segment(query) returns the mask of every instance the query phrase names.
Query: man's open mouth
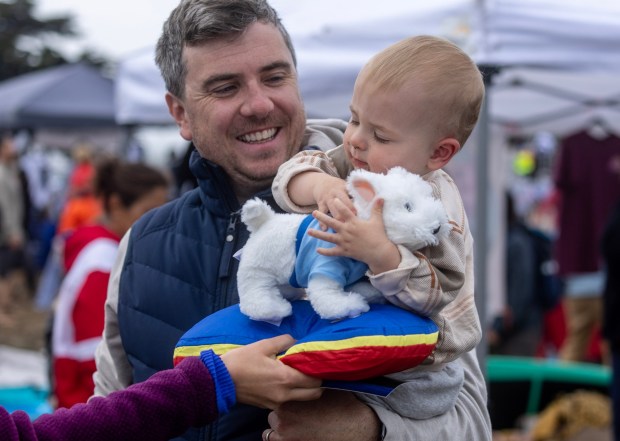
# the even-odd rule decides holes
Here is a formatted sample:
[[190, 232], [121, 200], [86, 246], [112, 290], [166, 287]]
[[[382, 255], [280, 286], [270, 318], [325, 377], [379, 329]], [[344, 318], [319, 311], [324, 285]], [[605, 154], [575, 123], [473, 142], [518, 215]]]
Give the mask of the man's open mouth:
[[279, 129], [275, 128], [271, 128], [242, 135], [238, 137], [239, 140], [248, 143], [258, 143], [267, 141], [273, 139], [276, 135]]

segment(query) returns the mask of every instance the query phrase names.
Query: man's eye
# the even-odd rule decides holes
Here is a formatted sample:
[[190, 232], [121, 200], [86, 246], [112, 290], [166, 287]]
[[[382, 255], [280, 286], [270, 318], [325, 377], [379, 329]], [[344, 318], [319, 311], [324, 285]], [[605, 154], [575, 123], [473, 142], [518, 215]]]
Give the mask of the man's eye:
[[273, 85], [277, 85], [282, 83], [283, 82], [285, 77], [282, 75], [275, 75], [271, 76], [266, 79], [266, 83]]
[[221, 86], [214, 89], [212, 89], [211, 94], [220, 96], [227, 95], [234, 93], [236, 90], [236, 86], [232, 85], [223, 85], [225, 86]]

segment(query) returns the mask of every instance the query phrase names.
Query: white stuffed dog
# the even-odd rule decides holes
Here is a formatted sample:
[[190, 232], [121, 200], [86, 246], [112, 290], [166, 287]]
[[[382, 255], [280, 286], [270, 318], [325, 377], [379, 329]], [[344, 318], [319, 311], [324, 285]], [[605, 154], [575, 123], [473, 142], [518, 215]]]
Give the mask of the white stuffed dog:
[[[305, 240], [317, 242], [319, 247], [330, 248], [333, 244], [313, 238], [304, 233], [308, 222], [317, 222], [311, 215], [299, 214], [277, 214], [263, 201], [257, 198], [244, 203], [241, 218], [251, 234], [243, 249], [238, 272], [238, 288], [241, 312], [254, 319], [275, 322], [291, 314], [292, 309], [289, 301], [304, 296], [304, 290], [291, 290], [290, 286], [307, 288], [305, 292], [315, 311], [324, 319], [337, 319], [356, 316], [369, 310], [368, 302], [381, 299], [380, 293], [367, 282], [353, 284], [366, 273], [367, 267], [362, 263], [349, 258], [324, 256], [305, 248]], [[404, 168], [396, 167], [384, 175], [361, 170], [354, 170], [347, 180], [347, 187], [360, 218], [369, 219], [376, 198], [384, 198], [383, 219], [387, 236], [395, 243], [413, 250], [438, 244], [439, 240], [449, 233], [450, 228], [445, 210], [441, 202], [433, 197], [431, 186], [419, 176], [408, 172]], [[349, 263], [336, 263], [340, 259], [346, 259]], [[319, 228], [317, 223], [309, 228]]]

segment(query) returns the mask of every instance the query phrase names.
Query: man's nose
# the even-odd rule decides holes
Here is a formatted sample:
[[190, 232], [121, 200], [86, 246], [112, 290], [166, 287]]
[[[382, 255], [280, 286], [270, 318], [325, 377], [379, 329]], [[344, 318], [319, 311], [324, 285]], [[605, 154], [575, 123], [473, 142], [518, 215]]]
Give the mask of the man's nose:
[[274, 104], [268, 93], [268, 90], [258, 85], [248, 87], [247, 94], [241, 107], [241, 114], [246, 117], [259, 117], [259, 118], [267, 116], [274, 108]]

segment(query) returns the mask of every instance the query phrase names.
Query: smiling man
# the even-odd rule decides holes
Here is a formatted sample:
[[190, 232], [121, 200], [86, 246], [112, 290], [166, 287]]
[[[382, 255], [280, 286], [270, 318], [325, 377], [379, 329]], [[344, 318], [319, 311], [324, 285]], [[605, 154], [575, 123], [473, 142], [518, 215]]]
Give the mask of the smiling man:
[[[279, 166], [303, 147], [310, 145], [328, 148], [340, 144], [346, 124], [338, 120], [307, 122], [297, 80], [296, 60], [290, 39], [274, 10], [263, 0], [182, 0], [166, 21], [157, 48], [156, 60], [166, 84], [166, 102], [183, 138], [192, 142], [196, 149], [191, 158], [191, 168], [199, 183], [198, 187], [159, 209], [150, 212], [135, 224], [123, 239], [111, 277], [107, 301], [104, 340], [97, 352], [96, 395], [105, 395], [146, 379], [156, 372], [171, 367], [175, 345], [184, 332], [208, 314], [238, 302], [236, 282], [237, 262], [232, 256], [247, 240], [248, 233], [239, 217], [240, 206], [249, 198], [258, 196], [274, 204], [269, 188]], [[184, 439], [217, 440], [258, 440], [269, 425], [266, 410], [237, 405], [232, 412], [210, 427], [191, 430]], [[349, 394], [353, 403], [333, 401], [334, 424], [345, 418], [362, 430], [359, 440], [376, 438], [382, 426], [373, 411]]]
[[[342, 143], [346, 122], [338, 120], [306, 121], [298, 84], [295, 55], [292, 44], [275, 11], [263, 0], [182, 0], [165, 23], [157, 48], [156, 60], [166, 84], [166, 102], [183, 138], [195, 145], [190, 165], [199, 187], [142, 217], [122, 239], [109, 283], [104, 334], [96, 355], [95, 393], [101, 396], [148, 378], [156, 372], [172, 367], [174, 347], [182, 335], [205, 316], [238, 302], [236, 275], [239, 262], [232, 256], [245, 244], [249, 234], [240, 219], [240, 207], [249, 198], [260, 197], [278, 210], [271, 193], [271, 184], [280, 164], [308, 145], [326, 150]], [[372, 406], [361, 403], [352, 392], [327, 391], [316, 402], [288, 402], [272, 411], [239, 405], [213, 425], [192, 430], [183, 437], [188, 440], [285, 441], [364, 441], [438, 438], [448, 433], [456, 439], [484, 440], [489, 432], [484, 408], [486, 395], [483, 383], [475, 381], [480, 375], [476, 358], [470, 358], [465, 368], [465, 383], [454, 411], [432, 420], [408, 420], [386, 410], [379, 418]], [[404, 401], [417, 399], [405, 383], [395, 390]]]
[[280, 164], [299, 150], [304, 132], [306, 120], [297, 82], [297, 74], [292, 53], [288, 48], [280, 31], [272, 24], [257, 22], [250, 25], [240, 34], [227, 39], [219, 39], [208, 43], [184, 47], [183, 62], [186, 68], [185, 88], [179, 97], [167, 92], [166, 100], [171, 113], [179, 126], [181, 135], [188, 140], [192, 140], [202, 157], [220, 166], [227, 174], [237, 198], [244, 200], [269, 186]]

